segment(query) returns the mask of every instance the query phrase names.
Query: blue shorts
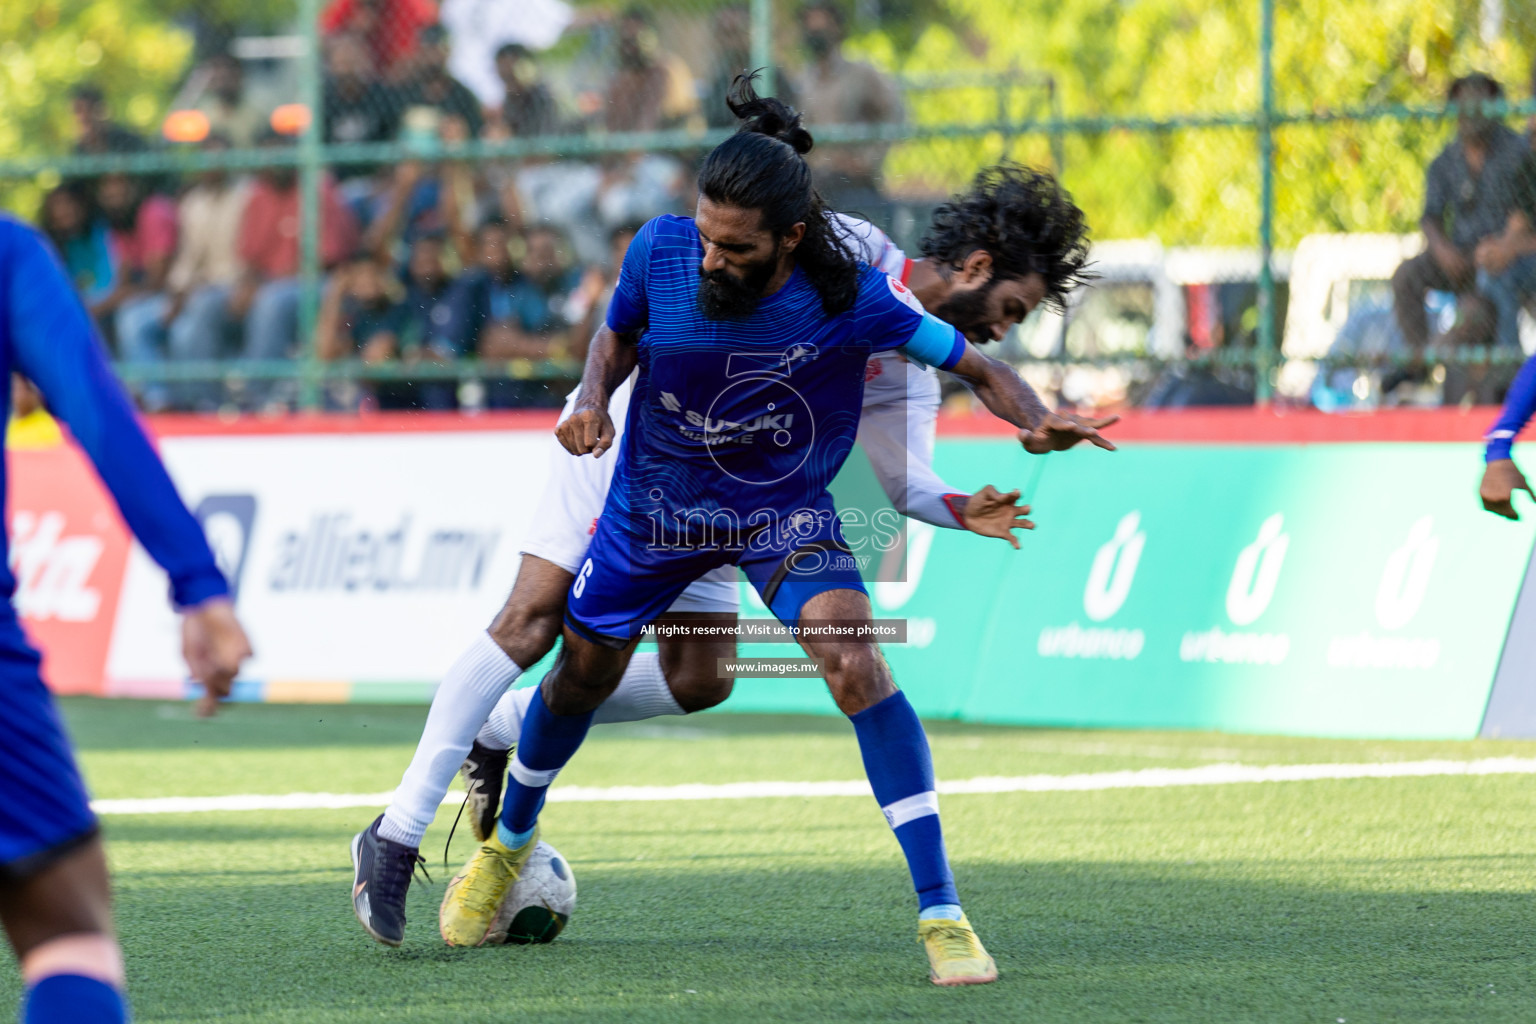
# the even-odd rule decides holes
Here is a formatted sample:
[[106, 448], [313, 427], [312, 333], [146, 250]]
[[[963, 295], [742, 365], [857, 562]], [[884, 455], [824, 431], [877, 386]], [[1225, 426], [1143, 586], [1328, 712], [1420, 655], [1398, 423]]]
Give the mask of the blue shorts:
[[96, 836], [97, 823], [51, 696], [40, 676], [38, 655], [12, 638], [0, 638], [0, 883], [23, 881]]
[[595, 643], [621, 649], [659, 617], [695, 579], [722, 565], [737, 564], [775, 617], [788, 626], [797, 624], [803, 604], [818, 594], [838, 588], [866, 592], [856, 559], [846, 546], [830, 496], [815, 508], [799, 511], [784, 522], [761, 526], [743, 537], [711, 539], [710, 544], [657, 544], [651, 520], [643, 516], [626, 517], [603, 514], [567, 598], [565, 622], [578, 634]]

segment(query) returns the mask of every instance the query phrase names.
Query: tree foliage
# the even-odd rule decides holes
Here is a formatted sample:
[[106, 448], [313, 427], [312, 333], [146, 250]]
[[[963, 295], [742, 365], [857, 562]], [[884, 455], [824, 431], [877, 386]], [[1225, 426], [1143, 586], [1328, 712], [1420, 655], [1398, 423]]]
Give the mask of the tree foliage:
[[[1251, 0], [1079, 0], [1064, 4], [1006, 4], [996, 0], [942, 0], [952, 17], [933, 19], [908, 47], [899, 32], [868, 31], [854, 41], [861, 54], [889, 69], [912, 75], [958, 70], [1023, 73], [1028, 77], [1009, 102], [1013, 117], [1042, 116], [1043, 76], [1054, 81], [1060, 112], [1068, 118], [1147, 117], [1255, 112], [1260, 104], [1259, 4]], [[1511, 1], [1501, 32], [1484, 40], [1481, 0], [1278, 0], [1275, 21], [1275, 103], [1284, 113], [1301, 114], [1372, 105], [1436, 105], [1455, 76], [1477, 68], [1502, 80], [1513, 98], [1525, 98], [1536, 8]], [[1083, 134], [1063, 139], [1064, 180], [1092, 216], [1098, 237], [1158, 236], [1167, 244], [1254, 244], [1258, 234], [1260, 173], [1256, 131], [1223, 128]], [[1424, 166], [1452, 134], [1448, 121], [1385, 119], [1285, 126], [1276, 131], [1276, 244], [1292, 245], [1310, 231], [1412, 231], [1422, 200]], [[1042, 164], [1051, 158], [1047, 140], [997, 138], [974, 143], [939, 141], [906, 144], [893, 150], [887, 167], [889, 178], [917, 191], [958, 187], [978, 164], [1006, 155]], [[920, 124], [996, 120], [998, 105], [995, 90], [942, 91], [914, 100], [911, 117]]]

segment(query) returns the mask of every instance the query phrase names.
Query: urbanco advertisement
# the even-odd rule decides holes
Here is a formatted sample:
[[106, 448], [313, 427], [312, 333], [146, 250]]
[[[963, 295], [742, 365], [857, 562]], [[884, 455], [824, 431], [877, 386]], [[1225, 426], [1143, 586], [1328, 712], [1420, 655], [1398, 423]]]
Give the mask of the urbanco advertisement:
[[[1112, 454], [1086, 449], [1048, 455], [1043, 470], [1008, 441], [940, 441], [936, 466], [954, 486], [1024, 487], [1040, 470], [1033, 500], [1036, 527], [1016, 553], [994, 540], [919, 525], [908, 532], [908, 579], [870, 587], [876, 616], [908, 618], [910, 644], [886, 651], [898, 682], [923, 714], [981, 721], [1097, 727], [1146, 727], [1378, 737], [1469, 737], [1477, 734], [1533, 544], [1532, 523], [1510, 523], [1482, 511], [1477, 502], [1478, 450], [1464, 444], [1132, 445]], [[733, 701], [766, 710], [830, 710], [830, 702], [806, 681], [742, 681]]]

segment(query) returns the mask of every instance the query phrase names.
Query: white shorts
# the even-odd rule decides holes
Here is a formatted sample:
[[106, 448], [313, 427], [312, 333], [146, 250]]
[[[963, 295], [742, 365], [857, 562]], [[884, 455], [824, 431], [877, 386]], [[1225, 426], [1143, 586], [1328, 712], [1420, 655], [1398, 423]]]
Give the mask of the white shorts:
[[[541, 558], [575, 574], [583, 559], [606, 499], [615, 467], [632, 388], [633, 375], [614, 392], [608, 410], [617, 430], [613, 446], [599, 460], [589, 456], [571, 456], [552, 435], [548, 441], [550, 465], [547, 485], [539, 501], [532, 530], [521, 552]], [[674, 612], [712, 612], [735, 613], [739, 610], [739, 585], [737, 568], [728, 565], [717, 568], [691, 583], [668, 610]], [[577, 393], [572, 391], [560, 415], [562, 423], [572, 412]]]

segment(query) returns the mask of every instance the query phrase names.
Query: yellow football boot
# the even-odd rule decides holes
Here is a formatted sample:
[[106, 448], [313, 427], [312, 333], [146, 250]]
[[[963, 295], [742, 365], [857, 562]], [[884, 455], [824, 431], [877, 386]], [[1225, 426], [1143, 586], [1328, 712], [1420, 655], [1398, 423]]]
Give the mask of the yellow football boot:
[[538, 829], [524, 846], [510, 850], [493, 833], [479, 848], [467, 863], [462, 872], [450, 881], [440, 908], [439, 922], [442, 937], [449, 946], [477, 946], [483, 943], [505, 896], [516, 881], [538, 841]]
[[959, 921], [944, 919], [919, 919], [919, 941], [924, 945], [930, 965], [930, 978], [934, 984], [945, 986], [991, 983], [997, 979], [998, 973], [995, 961], [985, 950], [967, 918], [963, 914]]

